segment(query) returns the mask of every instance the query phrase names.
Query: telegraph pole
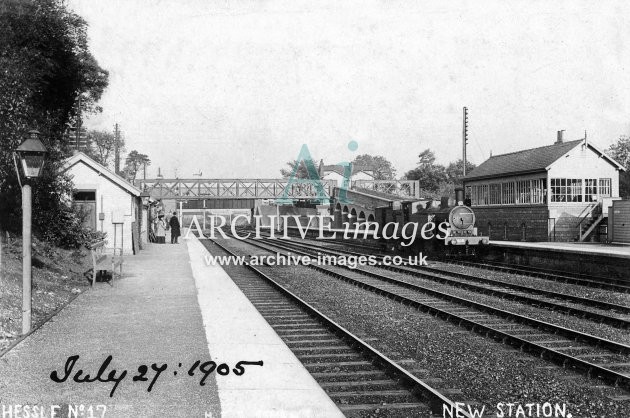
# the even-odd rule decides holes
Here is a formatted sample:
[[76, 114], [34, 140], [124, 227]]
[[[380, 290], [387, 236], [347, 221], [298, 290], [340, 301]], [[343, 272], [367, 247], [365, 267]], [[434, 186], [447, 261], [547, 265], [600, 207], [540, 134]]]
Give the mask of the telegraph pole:
[[115, 170], [114, 170], [116, 174], [119, 174], [120, 170], [120, 152], [119, 148], [120, 136], [119, 126], [117, 122], [115, 125], [115, 129], [114, 133], [115, 137], [114, 151], [115, 153], [114, 157], [115, 159], [114, 166]]
[[467, 162], [466, 150], [468, 138], [468, 112], [467, 107], [463, 107], [463, 124], [462, 137], [463, 145], [463, 175], [465, 178], [466, 174], [466, 160]]
[[81, 94], [79, 94], [78, 99], [78, 110], [77, 114], [76, 133], [76, 150], [79, 151], [80, 149], [80, 136], [82, 123], [81, 110]]

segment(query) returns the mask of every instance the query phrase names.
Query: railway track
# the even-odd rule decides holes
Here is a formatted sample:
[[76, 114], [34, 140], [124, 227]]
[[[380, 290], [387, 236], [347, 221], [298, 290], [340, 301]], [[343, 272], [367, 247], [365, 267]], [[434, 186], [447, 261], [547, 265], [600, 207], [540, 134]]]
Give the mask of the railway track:
[[[463, 260], [454, 260], [446, 259], [440, 261], [456, 264], [510, 273], [530, 276], [558, 282], [578, 285], [588, 287], [627, 293], [630, 293], [630, 278], [614, 278], [575, 273], [570, 274], [566, 272], [556, 270], [533, 267], [529, 266], [525, 267], [510, 265], [503, 263], [487, 261], [482, 262]], [[341, 247], [349, 245], [355, 248], [363, 250], [370, 250], [371, 246], [364, 245], [356, 243], [346, 243], [342, 244], [332, 241], [329, 244]], [[371, 251], [380, 251], [375, 246]], [[356, 253], [358, 254], [365, 255], [365, 253]]]
[[505, 272], [530, 276], [560, 282], [574, 284], [588, 287], [612, 290], [621, 292], [630, 293], [630, 280], [626, 278], [613, 278], [575, 273], [569, 274], [560, 271], [533, 267], [522, 267], [496, 262], [451, 261], [451, 263], [485, 269]]
[[[363, 270], [329, 266], [324, 267], [311, 264], [308, 267], [415, 308], [427, 312], [478, 333], [498, 340], [566, 367], [571, 367], [591, 377], [599, 377], [610, 384], [630, 389], [630, 346], [510, 312], [459, 297], [447, 294], [381, 274]], [[267, 241], [263, 244], [248, 239], [247, 243], [270, 252], [275, 252], [279, 249], [299, 255], [313, 256], [308, 253], [282, 243]]]
[[[429, 416], [442, 413], [443, 405], [454, 407], [453, 401], [413, 374], [397, 362], [387, 357], [291, 292], [260, 269], [253, 266], [243, 266], [240, 274], [229, 275], [332, 399], [345, 414], [360, 416], [366, 412], [370, 417], [382, 411], [388, 416]], [[216, 249], [235, 256], [233, 251], [215, 240], [210, 240]], [[414, 363], [410, 360], [402, 363]]]
[[[418, 268], [404, 266], [380, 265], [379, 268], [426, 279], [439, 283], [470, 290], [480, 293], [516, 301], [537, 307], [542, 307], [567, 314], [603, 323], [619, 328], [626, 329], [630, 328], [630, 307], [597, 300], [570, 295], [563, 293], [539, 289], [523, 285], [461, 273], [452, 272], [426, 266]], [[303, 244], [285, 240], [280, 241], [311, 254], [317, 252], [334, 256], [347, 255], [364, 256], [365, 254], [350, 251], [332, 250], [313, 244]], [[599, 309], [605, 312], [592, 311], [582, 308], [587, 307]], [[382, 263], [384, 257], [376, 256], [377, 260]], [[378, 268], [369, 267], [372, 272]]]

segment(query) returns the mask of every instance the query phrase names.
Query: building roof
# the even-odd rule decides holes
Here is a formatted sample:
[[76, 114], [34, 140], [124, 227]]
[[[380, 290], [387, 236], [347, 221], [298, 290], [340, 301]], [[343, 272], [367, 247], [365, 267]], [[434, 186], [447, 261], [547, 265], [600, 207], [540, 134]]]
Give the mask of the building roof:
[[116, 174], [94, 160], [82, 152], [78, 152], [65, 161], [62, 167], [63, 172], [67, 171], [80, 162], [82, 162], [100, 174], [127, 191], [134, 196], [140, 196], [141, 192], [140, 190], [131, 184], [122, 177]]
[[[466, 176], [464, 180], [468, 180], [497, 177], [502, 177], [509, 175], [532, 173], [545, 171], [556, 161], [565, 155], [580, 144], [586, 141], [583, 139], [560, 143], [504, 154], [491, 157], [474, 169], [471, 173]], [[585, 142], [588, 146], [607, 159], [610, 163], [618, 168], [623, 170], [623, 166], [608, 156], [591, 143]]]

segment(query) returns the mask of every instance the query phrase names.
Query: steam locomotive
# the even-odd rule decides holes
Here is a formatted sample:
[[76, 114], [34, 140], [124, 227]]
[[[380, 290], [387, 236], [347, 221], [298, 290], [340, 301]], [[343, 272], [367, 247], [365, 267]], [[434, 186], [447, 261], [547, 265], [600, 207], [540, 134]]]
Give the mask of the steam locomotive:
[[[448, 198], [443, 198], [439, 201], [430, 201], [414, 211], [412, 202], [404, 202], [398, 207], [391, 207], [377, 208], [375, 212], [376, 220], [382, 225], [391, 222], [403, 224], [412, 223], [418, 223], [418, 230], [427, 229], [432, 230], [432, 234], [425, 234], [426, 238], [418, 235], [410, 246], [402, 240], [381, 240], [381, 245], [386, 248], [405, 253], [416, 253], [421, 252], [436, 253], [447, 256], [472, 256], [477, 255], [483, 247], [489, 243], [489, 237], [480, 235], [475, 225], [475, 214], [470, 205], [465, 204], [463, 188], [455, 190], [455, 202], [450, 204]], [[433, 222], [433, 228], [426, 228], [426, 224]]]
[[[416, 254], [422, 252], [436, 256], [472, 256], [479, 255], [489, 243], [489, 237], [480, 235], [475, 225], [475, 213], [469, 204], [465, 204], [463, 189], [459, 188], [455, 190], [455, 199], [443, 198], [439, 201], [428, 201], [419, 206], [417, 201], [393, 201], [390, 205], [374, 208], [374, 218], [370, 217], [369, 223], [378, 225], [377, 233], [365, 224], [350, 224], [338, 219], [335, 226], [329, 225], [325, 235], [335, 234], [336, 239], [345, 239], [347, 233], [356, 244], [377, 245], [382, 250], [404, 254]], [[296, 222], [300, 223], [300, 235], [306, 229], [306, 236], [317, 237], [319, 232], [317, 219], [311, 219], [319, 213], [314, 204], [279, 207], [280, 215], [295, 215], [298, 219], [289, 219], [287, 224], [280, 228], [288, 228], [290, 235], [297, 235], [298, 229]], [[342, 205], [339, 199], [339, 189], [335, 188], [328, 213], [334, 214], [334, 208]], [[400, 232], [406, 228], [417, 232], [406, 236]], [[392, 233], [393, 229], [398, 233]]]

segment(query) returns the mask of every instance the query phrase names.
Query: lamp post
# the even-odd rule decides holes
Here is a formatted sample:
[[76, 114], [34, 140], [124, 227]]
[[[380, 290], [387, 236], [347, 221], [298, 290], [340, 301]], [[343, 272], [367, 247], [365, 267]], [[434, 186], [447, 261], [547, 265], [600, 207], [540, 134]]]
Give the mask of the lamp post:
[[[142, 235], [142, 226], [146, 226], [146, 236], [140, 238], [140, 243], [141, 249], [143, 249], [143, 239], [146, 239], [147, 242], [149, 242], [150, 230], [152, 223], [150, 203], [150, 193], [146, 191], [146, 185], [144, 185], [145, 190], [140, 194], [141, 201], [140, 222], [141, 225], [140, 232]], [[146, 218], [144, 216], [144, 209], [146, 206]], [[143, 222], [146, 220], [147, 225], [143, 225]]]
[[[22, 318], [22, 333], [27, 334], [31, 329], [31, 291], [32, 279], [31, 256], [31, 237], [32, 191], [29, 183], [32, 179], [36, 179], [41, 176], [47, 151], [39, 138], [40, 133], [35, 130], [31, 130], [28, 137], [16, 150], [14, 154], [14, 161], [19, 181], [22, 187], [22, 199], [23, 225], [22, 239], [23, 237], [23, 295]], [[24, 177], [24, 183], [20, 179], [22, 174]], [[18, 158], [21, 164], [16, 163]]]

